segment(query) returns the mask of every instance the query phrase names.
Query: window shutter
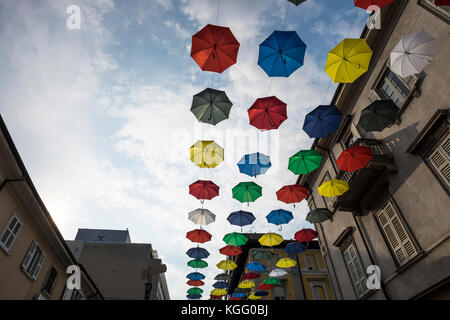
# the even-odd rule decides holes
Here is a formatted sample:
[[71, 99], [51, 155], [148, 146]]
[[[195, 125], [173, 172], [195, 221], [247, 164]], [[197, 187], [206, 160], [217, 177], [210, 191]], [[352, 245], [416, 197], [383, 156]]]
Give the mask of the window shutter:
[[14, 215], [10, 220], [0, 236], [0, 241], [4, 246], [8, 251], [14, 241], [19, 232], [21, 228], [22, 224], [18, 217]]
[[25, 270], [27, 269], [35, 252], [37, 246], [37, 242], [35, 241], [33, 241], [22, 263], [22, 269]]
[[33, 273], [32, 277], [35, 281], [36, 280], [39, 274], [40, 270], [41, 269], [46, 256], [45, 253], [42, 252], [42, 254], [36, 267]]
[[369, 92], [368, 99], [370, 103], [373, 103], [374, 101], [381, 100], [381, 98], [378, 93], [377, 93], [375, 89], [373, 89]]
[[450, 187], [450, 134], [448, 134], [444, 140], [428, 158], [432, 166], [442, 179], [449, 189]]
[[356, 251], [354, 244], [350, 244], [344, 251], [344, 257], [347, 264], [350, 276], [355, 289], [356, 294], [358, 298], [362, 297], [368, 290], [366, 283], [366, 275], [361, 261]]

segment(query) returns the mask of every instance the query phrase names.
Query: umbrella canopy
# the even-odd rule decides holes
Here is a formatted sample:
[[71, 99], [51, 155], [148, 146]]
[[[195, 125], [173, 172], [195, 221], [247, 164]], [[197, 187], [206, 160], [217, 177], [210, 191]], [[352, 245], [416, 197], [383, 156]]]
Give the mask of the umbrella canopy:
[[234, 232], [235, 233], [230, 233], [225, 235], [223, 239], [224, 242], [228, 245], [238, 246], [245, 245], [248, 240], [249, 239], [242, 234]]
[[265, 284], [272, 285], [276, 285], [280, 283], [280, 280], [278, 278], [272, 277], [268, 277], [270, 278], [266, 278], [263, 283]]
[[264, 290], [260, 290], [258, 291], [257, 291], [253, 294], [258, 297], [263, 297], [268, 295], [270, 293]]
[[275, 246], [279, 244], [284, 240], [282, 236], [276, 233], [266, 233], [259, 238], [259, 243], [264, 246], [271, 246], [269, 247]]
[[232, 189], [232, 192], [233, 198], [241, 202], [241, 203], [248, 202], [246, 203], [253, 202], [257, 199], [262, 196], [262, 187], [257, 184], [253, 182], [241, 182]]
[[189, 188], [189, 193], [198, 199], [205, 200], [210, 200], [215, 197], [219, 195], [219, 189], [221, 188], [211, 181], [199, 180], [190, 185]]
[[256, 177], [257, 175], [261, 175], [266, 173], [271, 166], [270, 157], [258, 152], [256, 153], [248, 154], [243, 156], [237, 164], [240, 172], [244, 174], [248, 175], [252, 177]]
[[201, 288], [193, 287], [195, 288], [191, 288], [188, 290], [187, 291], [188, 294], [197, 295], [199, 295], [203, 293], [203, 290]]
[[293, 3], [298, 6], [300, 4], [306, 1], [307, 0], [287, 0], [292, 3]]
[[280, 259], [276, 264], [277, 267], [282, 268], [290, 268], [296, 265], [297, 264], [293, 259], [287, 258], [282, 258], [284, 259]]
[[236, 263], [230, 260], [222, 260], [216, 265], [219, 269], [226, 270], [233, 270], [237, 267]]
[[299, 230], [299, 231], [295, 233], [294, 237], [297, 241], [302, 242], [309, 242], [313, 240], [318, 237], [318, 232], [314, 230], [309, 228], [304, 228], [306, 229]]
[[320, 209], [315, 209], [309, 212], [306, 217], [305, 219], [309, 222], [313, 224], [316, 223], [320, 223], [330, 219], [331, 217], [332, 219], [333, 214], [332, 212], [325, 208], [318, 208]]
[[198, 295], [189, 294], [185, 296], [187, 297], [187, 298], [191, 300], [196, 300], [201, 299], [202, 295], [198, 294]]
[[205, 279], [205, 276], [201, 273], [197, 272], [194, 272], [190, 273], [185, 277], [191, 280], [201, 280]]
[[270, 260], [274, 255], [273, 253], [267, 250], [255, 250], [253, 254], [253, 259], [258, 260]]
[[258, 262], [250, 262], [252, 263], [248, 263], [245, 267], [246, 267], [246, 269], [256, 272], [266, 271], [266, 267], [262, 264]]
[[253, 214], [249, 212], [240, 210], [239, 211], [233, 212], [228, 216], [227, 220], [228, 220], [230, 224], [242, 227], [248, 225], [252, 224], [255, 220], [255, 218]]
[[258, 290], [269, 290], [273, 288], [273, 285], [269, 284], [267, 284], [261, 283], [263, 284], [259, 284], [257, 287]]
[[334, 106], [321, 105], [306, 115], [303, 127], [303, 130], [307, 133], [310, 138], [324, 138], [326, 137], [338, 129], [342, 119], [342, 115], [340, 111]]
[[247, 272], [249, 273], [245, 273], [242, 277], [243, 280], [251, 280], [256, 279], [260, 277], [260, 275], [254, 272]]
[[339, 196], [343, 194], [347, 191], [349, 190], [348, 182], [335, 179], [333, 179], [323, 183], [318, 189], [320, 195], [326, 197], [332, 198], [333, 197]]
[[325, 71], [335, 83], [352, 83], [368, 70], [368, 69], [373, 52], [368, 45], [365, 39], [345, 39], [329, 52], [325, 68]]
[[220, 298], [224, 297], [222, 295], [218, 296], [220, 295], [216, 295], [210, 294], [210, 300], [223, 300]]
[[244, 298], [236, 297], [232, 297], [228, 299], [231, 301], [237, 300], [236, 301], [240, 300], [244, 300]]
[[209, 24], [192, 36], [191, 56], [203, 71], [208, 71], [221, 73], [232, 65], [236, 63], [240, 44], [236, 39], [229, 28]]
[[208, 264], [207, 262], [200, 259], [192, 259], [194, 260], [190, 260], [187, 264], [189, 267], [196, 268], [205, 268], [209, 265]]
[[298, 242], [292, 242], [287, 245], [286, 244], [285, 251], [289, 254], [296, 254], [302, 252], [304, 252], [306, 249], [307, 248], [300, 243]]
[[260, 44], [259, 51], [258, 65], [266, 72], [269, 77], [289, 77], [290, 75], [304, 64], [304, 58], [306, 49], [306, 45], [295, 31], [274, 31], [265, 41]]
[[256, 295], [252, 293], [252, 294], [249, 295], [248, 299], [251, 300], [259, 300], [263, 298], [260, 296], [256, 296]]
[[219, 274], [215, 276], [214, 280], [222, 281], [226, 281], [230, 280], [231, 276], [225, 273], [221, 273], [223, 274]]
[[245, 289], [249, 289], [255, 287], [255, 283], [252, 281], [248, 280], [244, 280], [242, 281], [238, 284], [238, 288]]
[[203, 259], [207, 258], [210, 254], [206, 249], [199, 247], [193, 247], [195, 248], [190, 248], [186, 253], [190, 258], [199, 259]]
[[231, 102], [228, 98], [225, 92], [209, 88], [208, 88], [195, 95], [194, 94], [192, 105], [190, 110], [196, 117], [199, 121], [205, 123], [215, 125], [223, 120], [228, 119], [231, 108], [233, 104]]
[[236, 293], [243, 293], [247, 294], [250, 290], [252, 288], [241, 288], [237, 287], [234, 291]]
[[219, 250], [220, 253], [227, 256], [236, 256], [242, 253], [242, 249], [238, 247], [234, 246], [228, 245], [224, 247], [223, 247], [220, 249]]
[[223, 281], [218, 281], [213, 284], [213, 287], [219, 289], [228, 289], [228, 285], [229, 286], [227, 282]]
[[284, 202], [288, 204], [294, 204], [294, 208], [295, 207], [295, 203], [298, 203], [307, 198], [308, 192], [308, 190], [304, 187], [302, 187], [298, 185], [290, 185], [282, 187], [280, 190], [276, 191], [277, 199], [280, 201]]
[[194, 163], [201, 168], [214, 168], [221, 163], [224, 159], [224, 149], [217, 144], [213, 141], [200, 140], [190, 147], [190, 160]]
[[207, 209], [202, 209], [200, 208], [193, 211], [189, 212], [188, 217], [188, 219], [198, 225], [207, 225], [214, 222], [216, 216], [212, 212]]
[[215, 289], [211, 291], [211, 295], [218, 296], [223, 296], [227, 294], [227, 290], [223, 289]]
[[285, 270], [279, 269], [275, 269], [270, 272], [269, 277], [273, 278], [277, 277], [281, 277], [288, 274]]
[[293, 216], [292, 212], [286, 210], [280, 209], [276, 210], [274, 210], [269, 213], [266, 217], [267, 221], [270, 223], [277, 225], [286, 224], [290, 222], [293, 218]]
[[200, 287], [198, 286], [203, 286], [205, 283], [203, 281], [199, 280], [190, 280], [185, 283], [188, 284], [189, 286]]
[[363, 110], [362, 110], [358, 126], [368, 132], [378, 131], [378, 132], [382, 131], [386, 128], [394, 124], [397, 119], [399, 109], [392, 100], [379, 100], [375, 101]]
[[362, 8], [366, 10], [371, 6], [377, 6], [380, 8], [381, 8], [395, 1], [396, 0], [354, 0], [355, 7], [356, 6]]
[[361, 169], [366, 167], [373, 158], [373, 154], [370, 147], [356, 145], [346, 150], [344, 150], [336, 161], [337, 164], [340, 170], [345, 171], [354, 172]]
[[322, 156], [318, 152], [314, 150], [302, 150], [297, 153], [289, 159], [288, 169], [295, 174], [299, 175], [302, 174], [308, 174], [319, 168], [322, 160]]
[[248, 294], [236, 292], [232, 294], [232, 297], [235, 298], [245, 298], [247, 295]]
[[276, 97], [272, 96], [270, 97], [260, 98], [256, 100], [252, 106], [248, 110], [249, 120], [251, 125], [263, 131], [268, 130], [278, 129], [281, 124], [287, 119], [287, 105]]
[[186, 238], [192, 241], [192, 242], [203, 243], [207, 242], [211, 240], [212, 235], [206, 231], [201, 229], [197, 229], [187, 232]]

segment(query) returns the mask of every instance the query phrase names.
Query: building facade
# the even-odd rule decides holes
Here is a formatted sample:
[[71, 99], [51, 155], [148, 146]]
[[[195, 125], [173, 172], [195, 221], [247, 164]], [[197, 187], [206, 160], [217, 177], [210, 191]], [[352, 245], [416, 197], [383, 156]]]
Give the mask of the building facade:
[[[397, 0], [381, 10], [381, 29], [364, 29], [362, 36], [373, 50], [373, 54], [369, 71], [353, 83], [339, 85], [331, 103], [337, 106], [344, 116], [339, 130], [328, 137], [315, 140], [312, 148], [323, 155], [322, 167], [308, 175], [300, 176], [297, 183], [310, 189], [308, 200], [310, 209], [326, 208], [333, 212], [332, 219], [316, 225], [319, 236], [320, 245], [337, 299], [450, 299], [449, 279], [450, 273], [450, 141], [449, 110], [450, 92], [447, 87], [450, 82], [449, 54], [450, 50], [449, 32], [450, 6], [436, 6], [433, 1], [413, 1]], [[435, 39], [435, 56], [420, 74], [402, 78], [390, 70], [390, 53], [403, 36], [423, 29]], [[391, 99], [398, 108], [398, 121], [381, 132], [366, 132], [357, 125], [362, 110], [373, 101]], [[369, 146], [374, 156], [368, 166], [354, 173], [339, 171], [336, 161], [342, 151], [354, 145]], [[324, 182], [331, 179], [347, 180], [351, 189], [339, 197], [325, 198], [319, 195], [317, 188]], [[378, 265], [381, 271], [381, 286], [379, 290], [372, 290], [367, 287], [367, 266]]]

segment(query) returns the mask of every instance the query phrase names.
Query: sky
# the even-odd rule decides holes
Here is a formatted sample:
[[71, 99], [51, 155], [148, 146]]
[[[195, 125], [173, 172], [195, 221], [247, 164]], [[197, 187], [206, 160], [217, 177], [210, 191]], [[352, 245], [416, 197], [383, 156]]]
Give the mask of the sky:
[[[294, 184], [297, 177], [287, 169], [288, 159], [299, 150], [311, 148], [312, 141], [302, 130], [305, 115], [319, 105], [330, 103], [336, 87], [324, 71], [327, 53], [345, 38], [359, 38], [368, 15], [363, 9], [355, 8], [351, 0], [308, 0], [297, 7], [286, 0], [38, 0], [9, 0], [0, 2], [0, 111], [39, 194], [65, 239], [74, 240], [78, 228], [129, 229], [132, 243], [151, 243], [167, 267], [167, 280], [171, 299], [186, 299], [186, 275], [194, 270], [186, 265], [190, 259], [184, 252], [197, 245], [185, 238], [187, 232], [199, 227], [187, 219], [188, 212], [201, 207], [200, 201], [188, 194], [188, 185], [200, 179], [214, 181], [220, 188], [220, 196], [203, 204], [216, 215], [216, 221], [204, 228], [212, 234], [212, 241], [201, 245], [209, 251], [208, 268], [201, 270], [206, 276], [203, 297], [208, 298], [216, 274], [223, 272], [215, 265], [226, 257], [219, 254], [225, 233], [241, 231], [226, 220], [229, 213], [240, 209], [252, 212], [257, 219], [251, 227], [244, 227], [243, 232], [278, 232], [286, 239], [292, 239], [296, 231], [312, 225], [304, 220], [308, 211], [305, 201], [295, 207], [277, 201], [275, 192], [285, 185]], [[190, 56], [191, 36], [209, 23], [229, 27], [240, 43], [238, 62], [221, 74], [202, 71]], [[288, 78], [270, 78], [257, 64], [259, 45], [275, 30], [295, 30], [307, 45], [305, 64]], [[214, 126], [200, 123], [190, 111], [193, 96], [208, 87], [224, 91], [233, 103], [229, 119]], [[249, 125], [247, 110], [257, 98], [273, 95], [287, 103], [288, 120], [277, 130], [262, 132]], [[189, 148], [198, 140], [215, 140], [225, 151], [225, 161], [212, 170], [199, 168], [189, 160]], [[245, 153], [260, 152], [271, 157], [272, 167], [266, 174], [255, 179], [240, 173], [236, 164]], [[263, 196], [248, 206], [232, 198], [231, 189], [240, 182], [253, 181], [263, 187]], [[285, 209], [293, 212], [294, 219], [280, 230], [267, 222], [265, 216], [273, 209]], [[80, 29], [67, 29], [67, 8], [71, 5], [79, 6], [81, 19]]]

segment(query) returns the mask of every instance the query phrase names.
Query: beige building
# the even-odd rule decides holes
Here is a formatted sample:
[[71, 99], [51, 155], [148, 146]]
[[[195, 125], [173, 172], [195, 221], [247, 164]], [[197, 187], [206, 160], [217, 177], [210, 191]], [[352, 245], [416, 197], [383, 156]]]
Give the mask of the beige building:
[[[35, 299], [61, 299], [66, 285], [66, 270], [68, 266], [77, 264], [58, 229], [38, 194], [30, 178], [1, 117], [0, 118], [0, 271], [0, 299], [22, 300]], [[66, 297], [68, 299], [103, 299], [102, 295], [81, 265], [81, 289]]]
[[[365, 29], [362, 34], [374, 52], [369, 71], [354, 83], [339, 85], [331, 103], [337, 106], [344, 115], [339, 131], [326, 138], [316, 139], [313, 146], [324, 157], [321, 167], [313, 173], [299, 177], [298, 184], [309, 187], [312, 193], [308, 200], [310, 208], [327, 208], [334, 213], [332, 219], [316, 225], [321, 246], [337, 299], [450, 299], [449, 277], [450, 273], [450, 134], [449, 125], [450, 41], [449, 34], [450, 8], [445, 6], [437, 7], [433, 1], [416, 1], [398, 0], [382, 9], [382, 29]], [[422, 73], [403, 79], [391, 71], [389, 63], [390, 53], [403, 36], [422, 29], [435, 38], [436, 55]], [[366, 133], [357, 125], [361, 111], [373, 101], [390, 98], [398, 107], [398, 122], [381, 132]], [[339, 171], [335, 161], [342, 151], [353, 145], [369, 146], [374, 154], [374, 158], [366, 168], [354, 173]], [[349, 182], [350, 190], [337, 198], [323, 198], [316, 189], [324, 182], [334, 178]], [[368, 290], [366, 283], [367, 277], [366, 268], [371, 265], [378, 265], [381, 270], [381, 290]]]

